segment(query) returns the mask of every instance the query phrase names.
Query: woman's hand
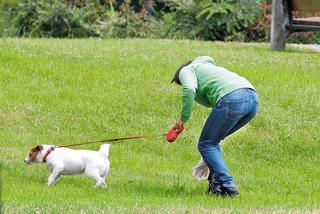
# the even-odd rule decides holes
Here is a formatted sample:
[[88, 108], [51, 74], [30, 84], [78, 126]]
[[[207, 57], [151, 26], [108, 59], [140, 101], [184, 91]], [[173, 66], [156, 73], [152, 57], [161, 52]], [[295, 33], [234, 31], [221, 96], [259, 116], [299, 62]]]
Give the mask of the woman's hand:
[[180, 119], [178, 119], [175, 124], [174, 127], [174, 129], [178, 130], [182, 128], [184, 126], [184, 122]]

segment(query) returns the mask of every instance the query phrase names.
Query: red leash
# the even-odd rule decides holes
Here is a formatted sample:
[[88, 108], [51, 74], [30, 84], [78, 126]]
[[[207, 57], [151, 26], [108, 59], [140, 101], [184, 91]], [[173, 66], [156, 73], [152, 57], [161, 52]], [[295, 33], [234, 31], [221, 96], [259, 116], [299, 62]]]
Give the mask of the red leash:
[[144, 136], [137, 136], [121, 138], [106, 139], [104, 140], [92, 141], [81, 143], [76, 144], [72, 144], [57, 146], [58, 147], [68, 147], [79, 146], [88, 144], [103, 143], [108, 142], [121, 141], [137, 139], [154, 138], [158, 137], [167, 136], [167, 134], [163, 134], [161, 135]]
[[177, 130], [173, 128], [167, 133], [166, 134], [158, 135], [141, 136], [137, 136], [121, 138], [106, 139], [104, 140], [92, 141], [81, 143], [76, 144], [72, 144], [57, 146], [58, 147], [68, 147], [79, 146], [88, 144], [103, 143], [108, 142], [121, 141], [137, 139], [154, 138], [156, 138], [166, 136], [166, 140], [171, 143], [172, 142], [176, 140], [178, 136], [184, 129], [184, 127], [181, 127], [181, 128]]

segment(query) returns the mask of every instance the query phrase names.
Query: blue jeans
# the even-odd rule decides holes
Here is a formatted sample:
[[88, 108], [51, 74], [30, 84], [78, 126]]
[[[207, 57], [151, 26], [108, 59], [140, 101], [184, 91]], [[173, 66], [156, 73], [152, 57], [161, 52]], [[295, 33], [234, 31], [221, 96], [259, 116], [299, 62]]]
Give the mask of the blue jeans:
[[198, 148], [204, 160], [210, 169], [210, 174], [209, 178], [214, 184], [218, 184], [227, 187], [235, 187], [235, 183], [232, 176], [230, 176], [221, 151], [220, 141], [222, 140], [242, 127], [250, 121], [256, 114], [258, 107], [258, 97], [255, 90], [247, 88], [241, 88], [230, 93], [221, 98], [213, 109], [204, 126], [198, 144]]

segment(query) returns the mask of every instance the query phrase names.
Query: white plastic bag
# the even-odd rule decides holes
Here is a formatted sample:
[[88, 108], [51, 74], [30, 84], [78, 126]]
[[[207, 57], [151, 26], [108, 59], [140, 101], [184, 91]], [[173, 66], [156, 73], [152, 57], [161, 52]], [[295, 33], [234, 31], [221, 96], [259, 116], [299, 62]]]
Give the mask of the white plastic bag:
[[210, 170], [207, 165], [202, 158], [201, 158], [197, 165], [193, 168], [193, 174], [198, 180], [207, 179], [209, 175], [210, 171]]

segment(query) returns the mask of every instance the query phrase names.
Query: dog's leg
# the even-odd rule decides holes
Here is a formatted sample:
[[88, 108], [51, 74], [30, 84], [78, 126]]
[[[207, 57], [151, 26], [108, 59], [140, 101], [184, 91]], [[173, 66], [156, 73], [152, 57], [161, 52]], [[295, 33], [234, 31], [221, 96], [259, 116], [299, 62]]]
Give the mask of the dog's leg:
[[101, 182], [102, 180], [101, 187], [103, 188], [107, 188], [107, 185], [105, 181], [105, 177], [101, 177]]
[[96, 182], [95, 188], [96, 187], [100, 187], [105, 188], [106, 186], [104, 181], [105, 180], [101, 178], [98, 172], [99, 171], [87, 169], [86, 168], [85, 173], [89, 178], [90, 178], [95, 180]]
[[48, 179], [48, 185], [50, 185], [54, 184], [57, 180], [59, 178], [60, 174], [63, 170], [62, 168], [54, 168], [51, 174]]

